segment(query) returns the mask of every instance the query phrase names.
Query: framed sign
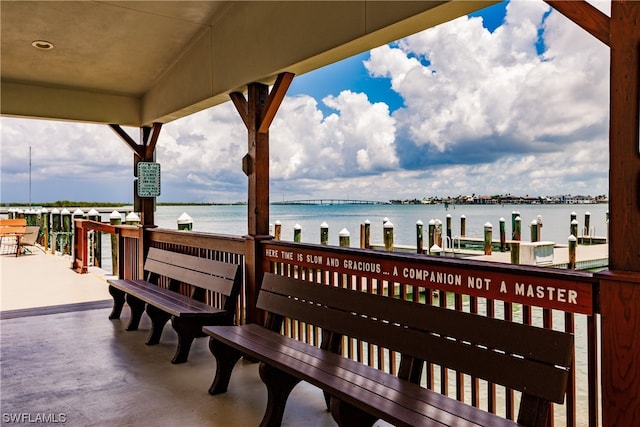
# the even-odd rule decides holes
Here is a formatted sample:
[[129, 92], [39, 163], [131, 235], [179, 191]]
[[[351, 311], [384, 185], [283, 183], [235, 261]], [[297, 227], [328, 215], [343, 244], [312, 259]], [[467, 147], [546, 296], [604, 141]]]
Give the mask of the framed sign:
[[137, 193], [138, 197], [157, 197], [160, 195], [161, 187], [161, 179], [160, 164], [155, 162], [139, 162], [137, 165]]

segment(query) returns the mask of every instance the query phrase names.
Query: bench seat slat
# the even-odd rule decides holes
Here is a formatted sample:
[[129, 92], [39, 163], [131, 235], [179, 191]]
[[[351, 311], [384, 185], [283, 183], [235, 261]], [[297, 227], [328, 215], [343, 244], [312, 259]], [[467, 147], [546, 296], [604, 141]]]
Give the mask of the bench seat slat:
[[159, 287], [148, 282], [137, 280], [109, 280], [110, 284], [117, 288], [159, 308], [177, 317], [187, 317], [203, 313], [207, 313], [211, 315], [226, 315], [226, 311], [195, 300], [164, 288]]
[[[409, 304], [405, 301], [392, 298], [381, 298], [377, 295], [310, 282], [303, 282], [293, 278], [266, 274], [261, 289], [286, 296], [295, 294], [298, 298], [314, 301], [330, 302], [333, 308], [348, 311], [353, 310], [353, 304], [356, 300], [359, 313], [404, 324], [409, 327], [446, 336], [453, 336], [463, 341], [480, 342], [491, 348], [498, 348], [510, 353], [525, 354], [529, 358], [554, 365], [568, 366], [573, 356], [570, 345], [572, 337], [561, 332], [545, 330], [531, 326], [509, 322], [452, 310], [444, 310], [440, 308], [418, 303]], [[530, 339], [526, 340], [514, 339], [524, 331]], [[496, 327], [503, 333], [495, 334]], [[466, 318], [474, 321], [463, 320]]]
[[[370, 407], [377, 408], [376, 416], [394, 424], [411, 426], [430, 425], [443, 425], [476, 426], [481, 425], [504, 426], [514, 426], [518, 424], [484, 411], [479, 410], [431, 391], [389, 375], [346, 358], [282, 336], [254, 325], [247, 325], [243, 327], [204, 327], [205, 332], [228, 345], [247, 352], [251, 356], [257, 357], [269, 364], [312, 384], [321, 386], [331, 394], [357, 406], [359, 400], [367, 402]], [[353, 399], [354, 393], [359, 395], [357, 399]]]
[[[309, 323], [324, 329], [355, 337], [370, 343], [382, 345], [391, 349], [466, 373], [472, 373], [479, 378], [520, 390], [526, 385], [527, 393], [560, 403], [564, 400], [564, 388], [560, 385], [566, 382], [567, 372], [552, 365], [508, 354], [446, 338], [405, 327], [382, 322], [377, 319], [364, 317], [361, 313], [369, 313], [365, 304], [361, 303], [359, 298], [363, 293], [340, 293], [334, 288], [334, 293], [339, 295], [341, 304], [350, 303], [351, 311], [343, 311], [333, 308], [333, 300], [324, 299], [327, 305], [320, 305], [263, 291], [259, 296], [258, 307], [270, 312], [297, 319], [303, 319]], [[506, 322], [495, 326], [493, 333], [504, 334], [501, 328]], [[550, 387], [548, 383], [557, 384], [557, 388]], [[350, 312], [357, 309], [358, 315]], [[521, 335], [513, 335], [512, 339]]]

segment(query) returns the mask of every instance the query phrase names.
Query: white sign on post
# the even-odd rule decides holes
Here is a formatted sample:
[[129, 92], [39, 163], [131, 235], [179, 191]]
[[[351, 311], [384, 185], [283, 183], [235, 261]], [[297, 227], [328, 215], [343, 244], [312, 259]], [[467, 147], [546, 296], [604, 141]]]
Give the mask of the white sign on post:
[[139, 162], [137, 165], [137, 195], [140, 197], [158, 197], [160, 194], [161, 181], [160, 164], [155, 162]]

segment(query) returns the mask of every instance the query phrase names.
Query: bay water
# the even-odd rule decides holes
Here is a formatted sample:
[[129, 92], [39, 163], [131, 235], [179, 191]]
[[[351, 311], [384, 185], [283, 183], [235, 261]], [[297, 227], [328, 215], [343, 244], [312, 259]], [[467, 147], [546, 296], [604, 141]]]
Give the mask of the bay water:
[[[325, 222], [329, 228], [329, 245], [339, 245], [338, 233], [345, 228], [350, 234], [351, 247], [359, 247], [360, 224], [368, 220], [371, 224], [371, 243], [383, 243], [383, 221], [386, 217], [394, 226], [394, 242], [398, 245], [416, 245], [416, 223], [421, 220], [426, 237], [429, 221], [438, 219], [442, 222], [445, 233], [447, 215], [451, 216], [452, 236], [460, 236], [461, 215], [466, 216], [466, 236], [482, 238], [485, 224], [490, 223], [493, 228], [493, 239], [498, 240], [500, 219], [505, 218], [506, 233], [508, 240], [512, 232], [511, 222], [512, 212], [519, 212], [521, 219], [521, 235], [523, 241], [530, 241], [530, 225], [540, 215], [542, 219], [541, 239], [565, 245], [570, 234], [570, 215], [575, 212], [579, 225], [579, 236], [586, 234], [606, 238], [608, 204], [514, 205], [416, 205], [357, 204], [311, 205], [277, 205], [270, 205], [270, 225], [278, 221], [282, 224], [281, 240], [293, 241], [294, 226], [298, 225], [302, 228], [301, 239], [302, 243], [320, 243], [320, 225]], [[193, 231], [197, 231], [236, 235], [247, 235], [247, 205], [217, 205], [209, 206], [197, 205], [183, 206], [159, 206], [155, 214], [156, 224], [162, 228], [177, 229], [177, 218], [186, 212], [193, 220]], [[585, 216], [588, 212], [590, 219], [589, 233], [584, 232]]]

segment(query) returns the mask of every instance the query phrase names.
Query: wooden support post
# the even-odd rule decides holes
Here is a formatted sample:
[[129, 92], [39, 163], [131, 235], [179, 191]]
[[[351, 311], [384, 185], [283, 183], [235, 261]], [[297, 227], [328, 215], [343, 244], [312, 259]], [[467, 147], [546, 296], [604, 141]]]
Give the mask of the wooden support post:
[[424, 250], [423, 247], [423, 222], [419, 219], [416, 223], [416, 246], [417, 252], [418, 254], [422, 254]]
[[609, 272], [601, 276], [600, 289], [600, 308], [602, 323], [602, 357], [603, 425], [636, 425], [640, 414], [640, 328], [640, 218], [640, 150], [639, 146], [640, 108], [640, 28], [637, 24], [640, 19], [640, 1], [612, 1], [609, 30], [611, 54], [610, 91], [610, 134], [609, 203], [611, 215], [609, 253]]
[[242, 166], [244, 172], [248, 178], [248, 232], [247, 247], [245, 251], [245, 261], [247, 270], [245, 275], [246, 295], [246, 322], [251, 323], [262, 323], [264, 315], [255, 307], [259, 290], [265, 267], [262, 262], [263, 257], [259, 245], [259, 241], [273, 238], [269, 234], [269, 128], [292, 80], [294, 75], [290, 73], [282, 73], [278, 76], [270, 94], [267, 85], [255, 82], [248, 85], [248, 100], [239, 92], [230, 93], [230, 97], [245, 125], [248, 133], [248, 151], [243, 159]]
[[[140, 128], [140, 144], [136, 143], [118, 124], [110, 124], [109, 126], [129, 147], [134, 152], [133, 164], [134, 176], [137, 176], [137, 164], [140, 162], [151, 162], [155, 161], [155, 150], [159, 135], [162, 127], [162, 123], [155, 123], [151, 126], [144, 126]], [[134, 209], [141, 213], [141, 222], [144, 228], [155, 227], [155, 221], [154, 217], [156, 197], [139, 197], [134, 184]], [[144, 244], [144, 252], [148, 248], [148, 244]]]

